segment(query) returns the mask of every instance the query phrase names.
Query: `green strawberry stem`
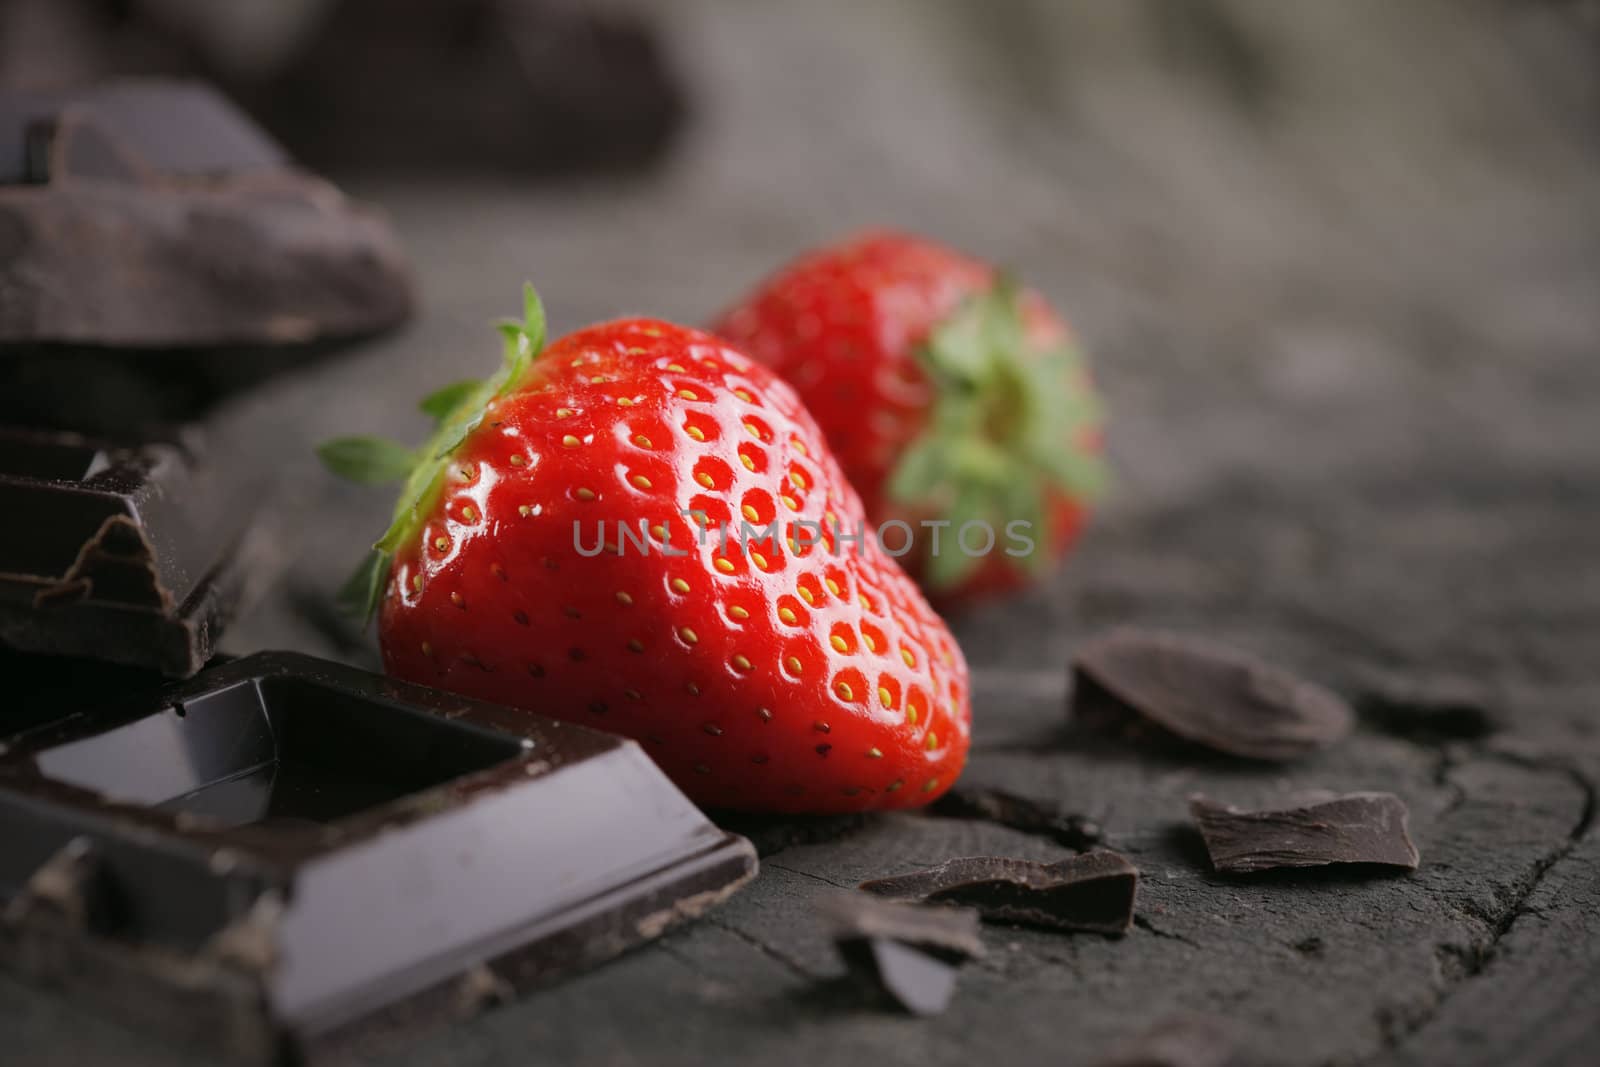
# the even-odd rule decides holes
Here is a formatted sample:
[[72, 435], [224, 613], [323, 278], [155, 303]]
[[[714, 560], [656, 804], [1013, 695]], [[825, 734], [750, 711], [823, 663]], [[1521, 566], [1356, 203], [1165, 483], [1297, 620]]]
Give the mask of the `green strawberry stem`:
[[545, 308], [531, 284], [525, 285], [522, 321], [508, 320], [498, 325], [506, 345], [502, 369], [488, 379], [455, 381], [423, 399], [419, 410], [435, 419], [435, 432], [420, 446], [413, 449], [382, 438], [354, 437], [335, 439], [320, 445], [317, 452], [324, 464], [336, 475], [368, 485], [405, 480], [390, 525], [338, 595], [340, 606], [364, 621], [370, 620], [384, 589], [395, 550], [414, 536], [440, 496], [454, 452], [482, 420], [489, 403], [519, 386], [547, 340]]
[[[1011, 521], [1028, 521], [1037, 538], [1048, 538], [1048, 501], [1053, 492], [1086, 499], [1101, 490], [1105, 473], [1098, 457], [1073, 445], [1083, 430], [1099, 421], [1099, 410], [1083, 379], [1083, 359], [1076, 347], [1067, 343], [1041, 352], [1029, 346], [1018, 288], [1004, 276], [987, 292], [969, 299], [934, 330], [917, 355], [934, 386], [936, 397], [926, 431], [909, 447], [888, 482], [889, 496], [902, 503], [932, 509], [950, 521], [953, 536], [968, 522], [984, 521], [1000, 536]], [[955, 586], [978, 566], [979, 557], [958, 551], [942, 551], [928, 561], [928, 579], [935, 589]], [[1042, 545], [1027, 557], [1004, 557], [1022, 569], [1036, 569], [1049, 554]]]

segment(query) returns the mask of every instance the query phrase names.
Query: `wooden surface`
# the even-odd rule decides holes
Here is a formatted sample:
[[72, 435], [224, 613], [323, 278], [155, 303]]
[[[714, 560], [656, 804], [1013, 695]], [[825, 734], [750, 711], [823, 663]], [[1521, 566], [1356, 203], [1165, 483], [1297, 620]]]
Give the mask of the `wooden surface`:
[[[229, 648], [290, 647], [370, 663], [371, 649], [326, 610], [326, 596], [383, 522], [386, 495], [339, 486], [315, 470], [310, 444], [337, 431], [423, 432], [410, 404], [432, 385], [489, 370], [497, 354], [488, 322], [515, 309], [522, 279], [538, 283], [558, 330], [633, 310], [697, 321], [786, 254], [862, 223], [890, 222], [938, 235], [1008, 263], [1068, 309], [1108, 396], [1116, 485], [1079, 554], [1050, 586], [955, 622], [975, 673], [975, 751], [966, 777], [1092, 814], [1143, 872], [1136, 929], [1119, 939], [988, 926], [988, 959], [966, 968], [948, 1013], [919, 1021], [862, 1008], [836, 982], [842, 969], [810, 908], [815, 895], [965, 854], [1061, 857], [1063, 848], [986, 822], [897, 815], [814, 828], [819, 840], [770, 853], [757, 883], [706, 919], [608, 967], [371, 1060], [382, 1065], [1092, 1063], [1119, 1043], [1183, 1012], [1222, 1017], [1244, 1063], [1579, 1063], [1600, 1040], [1600, 838], [1592, 828], [1600, 743], [1600, 205], [1596, 193], [1594, 42], [1556, 6], [1221, 4], [1222, 23], [1159, 16], [1150, 4], [1071, 8], [1036, 0], [988, 17], [950, 5], [675, 5], [671, 28], [699, 115], [672, 165], [656, 175], [539, 188], [469, 176], [349, 181], [389, 208], [417, 263], [424, 310], [408, 329], [244, 398], [212, 432], [281, 455], [287, 486], [270, 511], [287, 574], [229, 634]], [[1065, 728], [1068, 656], [1086, 636], [1123, 621], [1169, 626], [1237, 643], [1338, 689], [1366, 711], [1356, 735], [1324, 754], [1281, 769], [1180, 759], [1072, 737]], [[1423, 865], [1410, 876], [1213, 876], [1185, 816], [1190, 793], [1251, 805], [1310, 788], [1393, 791], [1407, 802]], [[0, 1061], [160, 1063], [167, 1050], [0, 981]]]

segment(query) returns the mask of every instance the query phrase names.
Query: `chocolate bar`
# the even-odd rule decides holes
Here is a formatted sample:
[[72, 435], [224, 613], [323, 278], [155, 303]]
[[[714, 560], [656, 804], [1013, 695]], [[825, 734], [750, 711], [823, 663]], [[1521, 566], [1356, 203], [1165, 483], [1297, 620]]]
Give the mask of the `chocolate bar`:
[[2, 358], [51, 359], [53, 344], [146, 348], [298, 343], [368, 333], [394, 325], [410, 311], [411, 287], [408, 267], [386, 222], [323, 181], [289, 166], [281, 150], [223, 98], [199, 83], [129, 80], [76, 92], [0, 93], [0, 345], [29, 347]]
[[608, 959], [713, 906], [753, 876], [757, 862], [749, 843], [712, 825], [631, 741], [295, 654], [259, 653], [207, 671], [156, 698], [110, 705], [13, 739], [0, 759], [0, 823], [8, 827], [0, 875], [0, 965], [228, 1062], [279, 1063], [369, 1046], [432, 1023], [449, 1020]]
[[177, 678], [194, 674], [212, 654], [218, 637], [267, 549], [250, 539], [251, 504], [263, 491], [260, 477], [207, 462], [201, 440], [193, 433], [131, 446], [70, 434], [0, 429], [0, 513], [13, 518], [0, 528], [0, 645], [27, 652], [90, 658], [146, 667]]
[[1189, 804], [1215, 869], [1220, 872], [1247, 873], [1277, 868], [1296, 868], [1348, 864], [1384, 866], [1413, 870], [1419, 865], [1419, 854], [1407, 831], [1408, 809], [1397, 796], [1387, 793], [1354, 793], [1278, 810], [1244, 811], [1197, 796]]
[[1092, 642], [1075, 655], [1074, 716], [1091, 727], [1124, 726], [1130, 711], [1164, 735], [1231, 755], [1267, 761], [1293, 760], [1335, 742], [1350, 731], [1355, 717], [1351, 708], [1332, 692], [1233, 649], [1188, 636], [1122, 627]]

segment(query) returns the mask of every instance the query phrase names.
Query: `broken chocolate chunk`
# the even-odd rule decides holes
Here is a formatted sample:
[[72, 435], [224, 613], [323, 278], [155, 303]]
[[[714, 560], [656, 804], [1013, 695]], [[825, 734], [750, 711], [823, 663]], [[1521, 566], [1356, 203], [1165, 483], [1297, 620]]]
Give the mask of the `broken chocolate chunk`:
[[292, 653], [261, 653], [208, 670], [155, 696], [108, 694], [78, 715], [10, 737], [0, 755], [0, 966], [208, 1054], [206, 1062], [340, 1062], [337, 1052], [455, 1018], [609, 959], [705, 912], [753, 877], [757, 861], [748, 843], [713, 826], [632, 741]]
[[949, 903], [975, 907], [985, 919], [1024, 923], [1058, 929], [1120, 934], [1131, 927], [1138, 877], [1137, 869], [1121, 854], [1100, 850], [1049, 864], [1010, 858], [976, 857], [953, 859], [934, 868], [861, 883], [861, 889], [895, 900]]
[[28, 517], [0, 528], [0, 645], [27, 652], [83, 657], [144, 667], [177, 677], [194, 674], [212, 654], [223, 626], [234, 614], [249, 579], [260, 579], [269, 552], [251, 536], [252, 505], [262, 493], [267, 475], [208, 461], [202, 441], [192, 434], [130, 445], [71, 434], [0, 430], [0, 514]]
[[977, 913], [968, 910], [884, 901], [858, 892], [825, 898], [816, 905], [834, 927], [834, 940], [854, 979], [869, 984], [914, 1015], [932, 1015], [943, 1011], [954, 993], [958, 963], [983, 955]]
[[1083, 852], [1104, 840], [1100, 826], [1086, 816], [1064, 812], [1058, 807], [1001, 790], [979, 786], [964, 786], [958, 783], [928, 809], [930, 814], [951, 818], [983, 819], [1025, 833], [1046, 836], [1067, 847]]
[[[126, 164], [113, 164], [106, 156], [121, 155], [154, 174], [195, 179], [281, 168], [290, 163], [282, 150], [222, 96], [201, 85], [160, 79], [108, 82], [79, 90], [54, 90], [0, 93], [0, 184], [45, 183], [64, 174], [81, 177], [120, 178], [128, 174]], [[76, 149], [51, 159], [51, 147], [66, 147], [62, 125], [93, 132], [99, 147], [80, 156]]]
[[1367, 792], [1338, 796], [1302, 806], [1275, 810], [1243, 811], [1196, 796], [1189, 805], [1215, 869], [1220, 872], [1245, 873], [1277, 868], [1298, 868], [1345, 864], [1377, 865], [1415, 870], [1420, 857], [1407, 832], [1407, 808], [1394, 794]]
[[979, 934], [979, 918], [976, 912], [960, 908], [924, 906], [897, 902], [860, 892], [844, 892], [822, 898], [815, 906], [834, 927], [836, 939], [888, 939], [916, 947], [952, 961], [981, 957], [985, 953]]
[[0, 345], [16, 347], [3, 358], [51, 359], [57, 346], [178, 347], [296, 343], [368, 333], [394, 325], [410, 312], [410, 271], [384, 219], [344, 198], [334, 187], [287, 164], [279, 148], [220, 96], [199, 83], [129, 80], [68, 93], [0, 92]]
[[1073, 713], [1085, 722], [1096, 723], [1132, 712], [1174, 736], [1221, 752], [1253, 759], [1279, 761], [1297, 758], [1341, 739], [1353, 725], [1353, 713], [1347, 704], [1332, 692], [1238, 651], [1202, 639], [1124, 627], [1090, 643], [1073, 658], [1076, 677]]
[[1373, 727], [1391, 735], [1429, 744], [1458, 740], [1478, 740], [1495, 732], [1502, 725], [1491, 708], [1496, 702], [1489, 687], [1474, 679], [1457, 676], [1434, 676], [1412, 677], [1390, 675], [1371, 680], [1356, 697], [1356, 707], [1363, 720]]
[[859, 981], [870, 982], [908, 1012], [921, 1016], [937, 1015], [945, 1009], [953, 996], [957, 974], [955, 966], [926, 953], [889, 939], [871, 938], [841, 941], [838, 947], [852, 975]]

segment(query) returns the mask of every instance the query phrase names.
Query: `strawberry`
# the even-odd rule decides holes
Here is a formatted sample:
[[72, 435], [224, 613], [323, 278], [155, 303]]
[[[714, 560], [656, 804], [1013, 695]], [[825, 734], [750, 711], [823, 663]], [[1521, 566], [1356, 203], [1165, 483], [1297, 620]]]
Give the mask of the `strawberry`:
[[990, 266], [927, 240], [880, 230], [807, 254], [775, 274], [723, 315], [712, 330], [768, 365], [798, 389], [864, 502], [869, 520], [880, 526], [906, 525], [884, 537], [938, 603], [949, 606], [1022, 585], [1069, 550], [1086, 518], [1089, 499], [1100, 481], [1100, 420], [1092, 386], [1065, 324], [1036, 293], [1021, 291]]
[[706, 332], [649, 319], [627, 319], [588, 327], [543, 347], [543, 311], [529, 288], [524, 322], [507, 326], [507, 366], [491, 381], [451, 385], [423, 402], [440, 425], [419, 451], [365, 437], [331, 442], [321, 452], [334, 471], [363, 481], [406, 478], [393, 523], [348, 593], [380, 602], [379, 631], [385, 666], [392, 675], [632, 736], [695, 801], [720, 808], [824, 813], [921, 806], [948, 790], [966, 760], [970, 715], [967, 669], [957, 644], [906, 573], [874, 545], [861, 504], [794, 391], [765, 368]]

